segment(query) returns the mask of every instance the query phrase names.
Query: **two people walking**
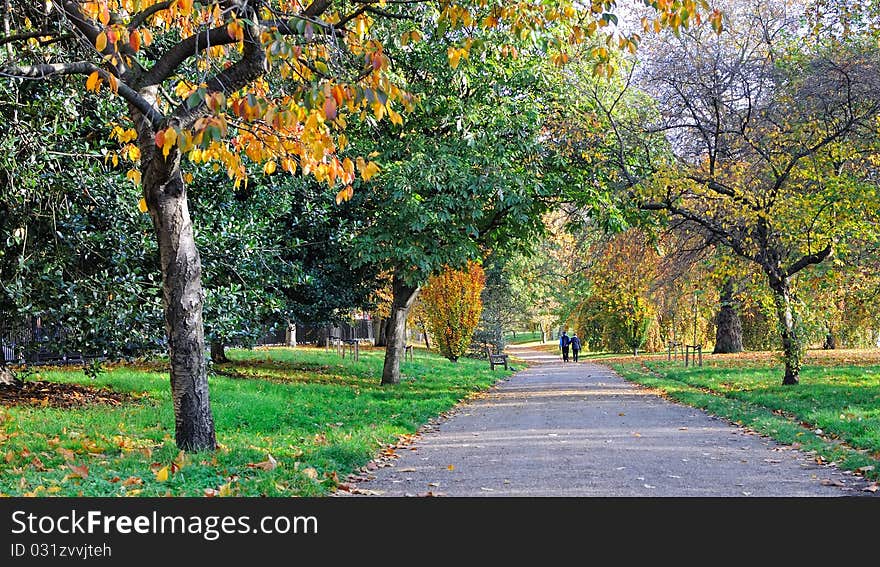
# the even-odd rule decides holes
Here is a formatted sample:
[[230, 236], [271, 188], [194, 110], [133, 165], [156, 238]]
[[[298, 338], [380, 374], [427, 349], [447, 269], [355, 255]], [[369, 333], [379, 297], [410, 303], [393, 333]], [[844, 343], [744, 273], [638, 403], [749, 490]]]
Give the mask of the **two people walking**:
[[562, 351], [563, 362], [569, 362], [569, 351], [571, 349], [573, 361], [577, 363], [579, 352], [581, 349], [581, 342], [575, 331], [570, 338], [567, 334], [567, 331], [563, 331], [560, 337], [559, 344]]

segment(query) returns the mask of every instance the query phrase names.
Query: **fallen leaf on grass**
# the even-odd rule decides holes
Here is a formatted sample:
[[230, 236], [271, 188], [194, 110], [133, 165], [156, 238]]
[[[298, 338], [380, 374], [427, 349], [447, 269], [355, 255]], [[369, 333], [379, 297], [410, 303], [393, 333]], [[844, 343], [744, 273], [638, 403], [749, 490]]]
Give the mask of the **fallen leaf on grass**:
[[312, 467], [308, 467], [308, 468], [302, 470], [302, 473], [309, 478], [314, 480], [318, 478], [318, 473], [316, 469]]
[[84, 465], [76, 465], [68, 464], [68, 468], [72, 471], [68, 476], [72, 478], [79, 478], [84, 479], [88, 477], [88, 466]]
[[72, 461], [74, 458], [74, 453], [72, 450], [61, 447], [60, 446], [57, 450], [62, 456], [65, 460], [66, 461]]
[[165, 466], [155, 472], [156, 480], [159, 482], [166, 482], [169, 477], [169, 467]]
[[868, 466], [865, 466], [855, 469], [859, 472], [863, 473], [871, 471], [875, 469], [876, 468], [872, 465]]
[[267, 454], [267, 460], [257, 463], [251, 463], [246, 466], [252, 468], [268, 471], [274, 470], [278, 466], [277, 461], [271, 454]]

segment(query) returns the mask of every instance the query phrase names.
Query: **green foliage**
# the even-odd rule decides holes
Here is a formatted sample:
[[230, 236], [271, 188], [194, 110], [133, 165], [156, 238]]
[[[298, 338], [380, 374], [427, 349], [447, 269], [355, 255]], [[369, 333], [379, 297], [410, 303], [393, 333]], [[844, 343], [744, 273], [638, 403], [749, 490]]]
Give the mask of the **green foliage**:
[[382, 173], [370, 182], [357, 184], [351, 202], [365, 221], [354, 242], [356, 266], [370, 264], [397, 271], [409, 284], [418, 285], [445, 266], [456, 268], [484, 255], [487, 250], [524, 248], [529, 237], [542, 232], [541, 216], [554, 189], [542, 178], [541, 147], [543, 70], [535, 58], [509, 59], [500, 55], [493, 33], [475, 31], [482, 41], [473, 43], [470, 56], [453, 69], [449, 64], [447, 49], [456, 39], [442, 36], [429, 21], [422, 22], [430, 39], [390, 51], [408, 88], [420, 101], [401, 126], [367, 123], [352, 131], [354, 153], [375, 149]]
[[[392, 388], [379, 386], [376, 377], [381, 373], [382, 352], [362, 352], [360, 363], [341, 359], [333, 352], [297, 348], [230, 352], [234, 362], [224, 367], [224, 374], [212, 377], [212, 399], [218, 434], [224, 446], [213, 454], [187, 454], [181, 459], [173, 441], [173, 411], [166, 377], [160, 368], [117, 367], [89, 381], [76, 371], [45, 371], [41, 379], [106, 387], [143, 397], [118, 406], [59, 409], [25, 405], [6, 409], [1, 433], [7, 436], [0, 461], [0, 493], [75, 496], [171, 495], [204, 496], [207, 489], [238, 496], [316, 496], [328, 494], [339, 480], [367, 463], [384, 444], [396, 442], [400, 435], [414, 433], [419, 426], [477, 390], [485, 389], [499, 379], [498, 368], [493, 374], [484, 363], [464, 359], [454, 366], [438, 356], [421, 351], [402, 366], [403, 382]], [[164, 482], [157, 479], [155, 463], [170, 467], [175, 460], [184, 464]], [[68, 465], [88, 466], [88, 478], [64, 478], [72, 472]], [[277, 460], [277, 468], [268, 471], [250, 465], [268, 462], [268, 454]]]

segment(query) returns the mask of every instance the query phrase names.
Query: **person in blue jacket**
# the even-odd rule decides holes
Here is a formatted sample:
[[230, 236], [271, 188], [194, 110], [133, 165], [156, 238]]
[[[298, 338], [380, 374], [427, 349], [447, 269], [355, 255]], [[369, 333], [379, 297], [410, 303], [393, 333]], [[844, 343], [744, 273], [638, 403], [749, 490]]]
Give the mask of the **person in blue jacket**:
[[562, 351], [563, 362], [568, 362], [569, 356], [570, 338], [564, 330], [560, 336], [559, 344]]
[[572, 358], [574, 362], [578, 362], [578, 356], [581, 349], [581, 343], [580, 339], [574, 331], [570, 340], [570, 346], [572, 354]]

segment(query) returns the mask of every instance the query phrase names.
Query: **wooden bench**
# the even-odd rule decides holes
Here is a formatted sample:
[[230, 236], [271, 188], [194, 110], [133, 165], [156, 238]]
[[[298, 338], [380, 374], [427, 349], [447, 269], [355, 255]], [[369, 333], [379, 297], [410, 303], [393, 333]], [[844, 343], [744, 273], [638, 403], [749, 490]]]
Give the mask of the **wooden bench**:
[[491, 352], [488, 356], [490, 364], [491, 369], [493, 372], [496, 365], [503, 365], [506, 371], [508, 368], [508, 354], [491, 354]]

